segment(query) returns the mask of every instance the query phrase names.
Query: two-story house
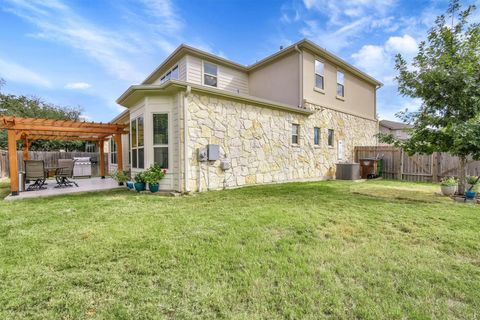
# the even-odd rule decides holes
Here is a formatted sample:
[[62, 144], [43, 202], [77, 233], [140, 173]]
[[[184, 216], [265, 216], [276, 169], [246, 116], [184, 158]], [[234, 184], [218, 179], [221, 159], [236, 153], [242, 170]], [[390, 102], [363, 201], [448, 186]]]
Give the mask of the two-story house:
[[[308, 40], [302, 40], [249, 66], [245, 66], [206, 52], [184, 45], [180, 46], [139, 85], [132, 85], [116, 101], [128, 109], [113, 120], [130, 124], [130, 136], [124, 138], [124, 159], [130, 159], [123, 169], [131, 168], [132, 175], [156, 163], [167, 169], [168, 173], [159, 186], [164, 189], [186, 192], [235, 187], [252, 184], [324, 179], [333, 177], [336, 162], [353, 161], [353, 146], [375, 145], [378, 122], [376, 118], [376, 92], [381, 83], [343, 60]], [[112, 141], [110, 156], [111, 168], [115, 170], [115, 146]]]

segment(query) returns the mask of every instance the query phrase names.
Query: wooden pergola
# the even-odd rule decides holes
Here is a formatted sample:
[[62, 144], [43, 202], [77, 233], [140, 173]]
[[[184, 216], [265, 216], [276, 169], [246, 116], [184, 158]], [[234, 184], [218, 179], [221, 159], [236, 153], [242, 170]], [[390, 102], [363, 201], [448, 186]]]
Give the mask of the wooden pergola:
[[18, 170], [17, 149], [16, 144], [19, 139], [23, 142], [23, 158], [27, 161], [30, 144], [34, 140], [76, 140], [93, 141], [98, 144], [100, 153], [100, 173], [103, 179], [105, 175], [104, 142], [109, 136], [113, 136], [117, 146], [117, 160], [118, 168], [123, 168], [122, 150], [121, 135], [129, 133], [124, 130], [129, 125], [123, 124], [101, 123], [78, 121], [49, 119], [25, 118], [10, 116], [0, 116], [0, 129], [6, 129], [8, 133], [8, 149], [9, 161], [10, 187], [12, 195], [18, 195]]

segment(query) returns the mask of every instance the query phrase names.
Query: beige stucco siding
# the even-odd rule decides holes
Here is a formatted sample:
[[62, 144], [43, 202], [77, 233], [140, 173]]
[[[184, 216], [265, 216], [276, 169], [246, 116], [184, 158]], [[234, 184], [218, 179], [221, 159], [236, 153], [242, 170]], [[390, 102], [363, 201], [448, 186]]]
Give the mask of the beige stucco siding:
[[[248, 75], [244, 72], [231, 68], [217, 64], [218, 68], [218, 89], [226, 90], [232, 92], [244, 94], [249, 94]], [[203, 75], [203, 60], [194, 56], [188, 55], [186, 56], [187, 68], [187, 72], [186, 81], [194, 84], [203, 85], [202, 77]]]
[[249, 77], [249, 90], [251, 95], [262, 98], [287, 104], [293, 106], [298, 106], [300, 101], [299, 90], [300, 90], [299, 67], [299, 60], [298, 53], [295, 52], [285, 57], [277, 60], [261, 68], [250, 72]]
[[[303, 50], [303, 93], [304, 99], [308, 102], [324, 106], [356, 115], [371, 119], [375, 119], [375, 86], [342, 69], [338, 68], [330, 62], [315, 55], [309, 51]], [[315, 71], [314, 67], [316, 57], [324, 62], [325, 66], [325, 72], [324, 79], [325, 87], [323, 92], [315, 89]], [[337, 70], [343, 71], [345, 75], [345, 96], [343, 100], [337, 98], [336, 93], [336, 88], [337, 80], [336, 76]]]

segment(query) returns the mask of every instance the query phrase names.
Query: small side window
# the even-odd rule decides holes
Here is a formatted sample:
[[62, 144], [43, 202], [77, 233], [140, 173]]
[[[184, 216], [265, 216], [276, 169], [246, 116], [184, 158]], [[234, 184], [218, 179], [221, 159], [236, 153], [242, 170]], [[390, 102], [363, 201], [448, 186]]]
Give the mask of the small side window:
[[299, 125], [297, 124], [292, 124], [292, 144], [298, 144], [299, 139]]
[[342, 97], [346, 96], [345, 95], [344, 80], [344, 73], [340, 71], [337, 71], [337, 96]]
[[319, 145], [320, 143], [320, 128], [316, 127], [314, 127], [314, 145]]
[[329, 147], [333, 147], [334, 145], [334, 130], [332, 129], [328, 129], [328, 145]]

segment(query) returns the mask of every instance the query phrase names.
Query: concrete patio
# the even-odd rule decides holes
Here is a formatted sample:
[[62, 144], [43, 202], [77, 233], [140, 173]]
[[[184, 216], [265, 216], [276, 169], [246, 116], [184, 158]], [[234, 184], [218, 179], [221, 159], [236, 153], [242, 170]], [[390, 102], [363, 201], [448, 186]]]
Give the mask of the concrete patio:
[[77, 186], [58, 188], [54, 188], [57, 184], [54, 179], [48, 179], [47, 182], [46, 189], [29, 191], [20, 192], [17, 196], [8, 195], [4, 200], [15, 200], [35, 198], [69, 194], [84, 192], [88, 192], [108, 190], [120, 188], [126, 188], [123, 186], [119, 186], [117, 181], [110, 178], [101, 179], [100, 177], [92, 177], [94, 178], [80, 179], [73, 179], [80, 186], [76, 187]]

